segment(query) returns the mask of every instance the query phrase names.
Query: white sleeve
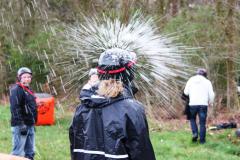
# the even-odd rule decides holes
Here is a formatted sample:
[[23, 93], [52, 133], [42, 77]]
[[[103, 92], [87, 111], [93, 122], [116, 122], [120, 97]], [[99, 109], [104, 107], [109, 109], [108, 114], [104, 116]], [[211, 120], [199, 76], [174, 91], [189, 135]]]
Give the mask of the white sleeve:
[[188, 80], [184, 89], [184, 93], [185, 95], [189, 95], [189, 90], [190, 80]]
[[209, 103], [212, 104], [213, 104], [215, 95], [213, 89], [213, 87], [210, 81], [209, 82], [209, 90], [208, 94], [209, 98]]

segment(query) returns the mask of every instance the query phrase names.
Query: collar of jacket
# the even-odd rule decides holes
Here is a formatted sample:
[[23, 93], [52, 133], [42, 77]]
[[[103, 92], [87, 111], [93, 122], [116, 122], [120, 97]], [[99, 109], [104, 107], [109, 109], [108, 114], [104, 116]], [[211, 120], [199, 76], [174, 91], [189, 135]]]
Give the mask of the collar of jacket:
[[132, 94], [131, 94], [127, 88], [124, 88], [124, 90], [122, 94], [114, 98], [109, 98], [101, 96], [94, 94], [93, 93], [90, 97], [86, 97], [82, 103], [83, 103], [87, 106], [85, 107], [92, 108], [102, 108], [114, 103], [115, 103], [122, 100], [133, 98]]

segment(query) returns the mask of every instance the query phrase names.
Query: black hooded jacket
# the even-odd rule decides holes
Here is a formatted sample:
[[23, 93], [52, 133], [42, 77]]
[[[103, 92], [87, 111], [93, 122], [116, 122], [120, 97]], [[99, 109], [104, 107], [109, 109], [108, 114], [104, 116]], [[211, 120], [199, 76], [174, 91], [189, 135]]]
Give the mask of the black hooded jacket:
[[94, 90], [86, 90], [81, 93], [82, 104], [77, 108], [71, 125], [69, 131], [71, 155], [72, 160], [155, 160], [154, 152], [149, 138], [149, 134], [146, 117], [144, 111], [143, 105], [137, 101], [135, 101], [126, 89], [123, 94], [115, 98], [109, 99], [94, 94]]
[[27, 125], [34, 125], [36, 121], [37, 117], [37, 107], [34, 95], [31, 94], [25, 90], [20, 86], [17, 84], [15, 84], [10, 90], [10, 101], [11, 119], [11, 126], [15, 126], [24, 124]]

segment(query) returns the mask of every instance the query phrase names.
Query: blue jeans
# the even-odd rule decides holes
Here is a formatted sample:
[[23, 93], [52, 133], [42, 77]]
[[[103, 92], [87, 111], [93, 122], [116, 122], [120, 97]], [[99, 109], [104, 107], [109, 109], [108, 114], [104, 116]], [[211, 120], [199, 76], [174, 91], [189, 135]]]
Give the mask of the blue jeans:
[[206, 131], [206, 125], [207, 111], [208, 107], [203, 105], [197, 105], [195, 106], [190, 106], [190, 111], [191, 115], [190, 122], [193, 136], [196, 137], [198, 137], [198, 126], [196, 122], [196, 117], [198, 114], [200, 126], [200, 143], [205, 143]]
[[21, 135], [20, 133], [19, 126], [13, 126], [15, 127], [11, 127], [12, 135], [12, 144], [13, 146], [11, 154], [14, 155], [19, 156], [23, 156], [32, 160], [34, 159], [34, 153], [35, 139], [35, 135], [34, 126], [27, 126], [28, 132], [27, 130], [27, 135]]

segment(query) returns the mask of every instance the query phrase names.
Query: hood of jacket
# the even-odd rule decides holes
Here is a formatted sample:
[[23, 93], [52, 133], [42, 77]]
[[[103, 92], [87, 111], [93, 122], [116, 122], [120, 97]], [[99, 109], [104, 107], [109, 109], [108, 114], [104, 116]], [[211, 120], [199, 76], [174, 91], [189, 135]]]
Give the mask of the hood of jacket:
[[131, 88], [129, 88], [125, 86], [123, 92], [119, 96], [112, 98], [110, 98], [98, 95], [96, 91], [97, 91], [98, 87], [96, 86], [93, 87], [89, 89], [83, 89], [80, 93], [80, 97], [81, 103], [86, 105], [86, 107], [95, 108], [99, 108], [104, 107], [108, 105], [124, 99], [133, 98], [132, 91], [131, 93]]

